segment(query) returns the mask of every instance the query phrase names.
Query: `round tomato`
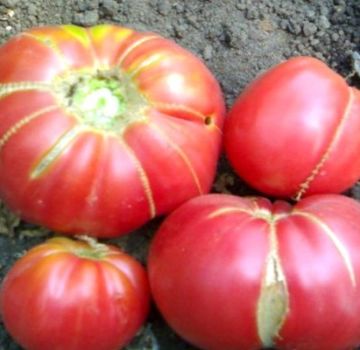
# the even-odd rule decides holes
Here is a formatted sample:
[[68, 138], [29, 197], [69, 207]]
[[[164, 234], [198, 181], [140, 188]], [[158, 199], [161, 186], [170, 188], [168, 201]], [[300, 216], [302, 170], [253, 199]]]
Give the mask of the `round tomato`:
[[338, 193], [350, 187], [360, 178], [360, 94], [359, 90], [349, 87], [344, 79], [318, 60], [310, 57], [297, 57], [280, 64], [267, 72], [249, 86], [238, 98], [229, 113], [225, 127], [224, 140], [227, 156], [238, 174], [253, 187], [265, 193], [276, 196], [300, 198], [305, 195], [320, 193]]
[[170, 325], [185, 339], [203, 349], [214, 350], [256, 350], [263, 347], [274, 347], [278, 349], [315, 350], [341, 350], [353, 348], [360, 343], [360, 204], [352, 199], [339, 195], [316, 195], [305, 198], [293, 207], [284, 201], [278, 201], [273, 204], [265, 198], [244, 198], [227, 195], [206, 195], [191, 200], [172, 213], [163, 223], [152, 244], [149, 257], [149, 279], [154, 298], [161, 312]]
[[115, 247], [102, 244], [89, 244], [85, 242], [75, 241], [68, 238], [53, 238], [34, 248], [16, 262], [3, 281], [0, 293], [0, 305], [2, 318], [6, 328], [16, 341], [27, 350], [52, 350], [56, 349], [77, 350], [118, 350], [133, 337], [147, 316], [149, 305], [149, 288], [145, 270], [138, 262]]
[[95, 236], [116, 236], [137, 228], [156, 215], [167, 213], [191, 197], [208, 192], [212, 184], [219, 152], [224, 109], [224, 103], [218, 83], [201, 61], [173, 42], [151, 33], [139, 33], [129, 29], [110, 25], [101, 25], [86, 29], [70, 25], [32, 29], [15, 37], [0, 48], [0, 196], [11, 208], [28, 221], [39, 223], [57, 231], [86, 233]]

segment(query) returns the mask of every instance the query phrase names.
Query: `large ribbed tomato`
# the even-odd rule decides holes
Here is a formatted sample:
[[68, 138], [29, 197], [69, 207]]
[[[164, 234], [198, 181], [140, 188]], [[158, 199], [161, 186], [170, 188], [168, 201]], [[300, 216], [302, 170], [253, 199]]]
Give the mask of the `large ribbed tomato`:
[[149, 307], [149, 288], [145, 270], [137, 261], [114, 246], [99, 244], [90, 244], [65, 238], [54, 238], [32, 249], [13, 266], [2, 283], [0, 294], [0, 307], [2, 319], [8, 331], [25, 350], [118, 350], [132, 338], [145, 320]]
[[191, 200], [176, 210], [164, 221], [151, 246], [149, 258], [149, 279], [154, 298], [164, 317], [179, 334], [202, 349], [211, 350], [257, 350], [263, 347], [291, 350], [349, 350], [360, 343], [360, 204], [350, 198], [339, 195], [316, 195], [305, 198], [293, 207], [284, 201], [271, 202], [263, 198], [243, 198], [227, 195], [206, 195]]
[[102, 25], [87, 29], [71, 25], [34, 29], [16, 36], [0, 48], [0, 195], [9, 206], [27, 220], [45, 225], [58, 231], [69, 232], [83, 232], [99, 236], [115, 236], [140, 226], [155, 215], [168, 212], [189, 198], [209, 191], [214, 175], [219, 151], [224, 108], [221, 92], [215, 79], [201, 61], [173, 42], [151, 33], [138, 33], [129, 29], [108, 25]]
[[228, 157], [238, 174], [252, 186], [265, 193], [277, 196], [299, 198], [305, 195], [320, 193], [338, 193], [348, 188], [360, 178], [360, 93], [358, 89], [349, 87], [344, 79], [319, 60], [308, 57], [297, 57], [280, 64], [267, 72], [250, 85], [238, 98], [229, 113], [225, 128], [224, 142]]

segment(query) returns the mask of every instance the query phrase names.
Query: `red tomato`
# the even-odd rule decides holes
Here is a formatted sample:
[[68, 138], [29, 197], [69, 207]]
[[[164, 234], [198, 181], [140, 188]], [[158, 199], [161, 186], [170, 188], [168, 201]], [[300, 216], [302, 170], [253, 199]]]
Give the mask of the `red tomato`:
[[283, 201], [272, 202], [263, 198], [243, 198], [227, 195], [206, 195], [191, 200], [172, 213], [163, 223], [152, 244], [149, 257], [149, 279], [155, 301], [166, 320], [185, 339], [203, 349], [220, 350], [254, 350], [263, 347], [274, 347], [278, 349], [315, 350], [338, 350], [351, 349], [360, 343], [360, 204], [352, 199], [339, 195], [316, 195], [305, 198], [293, 207]]
[[227, 156], [238, 174], [253, 187], [270, 195], [299, 198], [305, 195], [320, 193], [338, 193], [350, 187], [360, 178], [360, 94], [359, 90], [349, 87], [344, 79], [318, 60], [310, 57], [297, 57], [280, 64], [267, 72], [248, 87], [239, 97], [230, 111], [225, 128], [224, 139]]
[[224, 103], [218, 83], [200, 60], [173, 42], [151, 33], [138, 33], [130, 29], [108, 25], [102, 25], [87, 29], [70, 25], [34, 29], [16, 36], [0, 48], [0, 195], [7, 204], [24, 218], [62, 232], [83, 232], [96, 236], [116, 236], [138, 227], [156, 215], [169, 212], [187, 199], [209, 191], [214, 177], [220, 142], [224, 110]]
[[14, 265], [3, 281], [0, 294], [0, 303], [2, 318], [8, 331], [20, 345], [29, 350], [118, 350], [133, 337], [147, 316], [149, 305], [149, 289], [145, 270], [137, 261], [117, 248], [100, 244], [95, 248], [84, 242], [74, 241], [67, 238], [54, 238], [32, 249]]

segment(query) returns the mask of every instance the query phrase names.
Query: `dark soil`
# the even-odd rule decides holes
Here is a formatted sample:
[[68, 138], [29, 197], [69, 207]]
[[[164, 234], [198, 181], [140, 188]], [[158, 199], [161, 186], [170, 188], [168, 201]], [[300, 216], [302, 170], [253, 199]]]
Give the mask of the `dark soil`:
[[[289, 57], [297, 55], [310, 55], [320, 58], [341, 74], [347, 77], [350, 84], [360, 87], [360, 76], [355, 71], [360, 65], [356, 59], [360, 50], [360, 0], [228, 0], [224, 1], [188, 0], [184, 1], [156, 0], [0, 0], [0, 43], [4, 42], [11, 36], [32, 26], [72, 23], [89, 27], [98, 23], [110, 22], [140, 30], [153, 31], [172, 39], [202, 58], [220, 81], [228, 106], [250, 81], [267, 68]], [[27, 249], [40, 242], [50, 234], [47, 230], [22, 222], [0, 204], [0, 278], [4, 275], [14, 261]], [[168, 328], [154, 309], [143, 330], [127, 349], [178, 350], [195, 349], [180, 339]], [[115, 241], [145, 263], [148, 243], [162, 219], [157, 219], [137, 232]], [[216, 192], [228, 192], [240, 195], [254, 193], [234, 175], [225, 159], [221, 158], [214, 188]], [[0, 324], [0, 350], [13, 350], [20, 349], [11, 339]], [[360, 200], [360, 186], [354, 186], [346, 194]]]

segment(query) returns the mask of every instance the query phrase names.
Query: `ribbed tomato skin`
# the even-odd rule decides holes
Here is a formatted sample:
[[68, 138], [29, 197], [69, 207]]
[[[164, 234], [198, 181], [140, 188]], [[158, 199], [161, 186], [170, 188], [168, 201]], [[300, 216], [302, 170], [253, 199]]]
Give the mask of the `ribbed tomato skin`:
[[201, 349], [212, 350], [254, 350], [271, 347], [281, 350], [348, 350], [360, 345], [360, 205], [352, 199], [339, 195], [316, 195], [305, 198], [293, 207], [284, 201], [271, 202], [261, 197], [245, 198], [228, 195], [215, 194], [202, 196], [191, 200], [173, 212], [164, 222], [155, 236], [150, 249], [148, 264], [150, 284], [154, 299], [164, 318], [177, 333]]
[[[0, 47], [0, 196], [10, 207], [25, 219], [65, 233], [85, 233], [95, 236], [109, 237], [118, 236], [137, 228], [155, 216], [169, 212], [188, 199], [209, 191], [214, 177], [219, 153], [224, 112], [224, 101], [217, 81], [199, 59], [173, 42], [152, 33], [139, 33], [126, 28], [110, 25], [102, 25], [87, 29], [69, 25], [64, 26], [37, 28], [16, 36]], [[146, 103], [146, 108], [130, 115], [133, 119], [119, 132], [112, 130], [103, 131], [84, 124], [76, 114], [65, 108], [56, 95], [56, 82], [67, 75], [82, 72], [94, 73], [109, 70], [126, 78]]]
[[349, 87], [343, 78], [317, 59], [309, 57], [296, 57], [279, 64], [263, 74], [246, 88], [237, 99], [229, 112], [224, 131], [224, 143], [227, 156], [237, 173], [252, 186], [264, 193], [279, 197], [301, 197], [307, 195], [321, 193], [339, 193], [352, 186], [360, 177], [360, 158], [357, 153], [360, 146], [360, 93], [358, 89]]
[[53, 238], [40, 245], [33, 248], [15, 263], [2, 282], [0, 293], [0, 307], [2, 319], [6, 328], [17, 343], [27, 350], [118, 350], [130, 341], [143, 323], [148, 313], [150, 296], [147, 277], [144, 268], [134, 259], [113, 246], [107, 246], [107, 255], [99, 259], [79, 257], [76, 252], [87, 244], [65, 238]]

